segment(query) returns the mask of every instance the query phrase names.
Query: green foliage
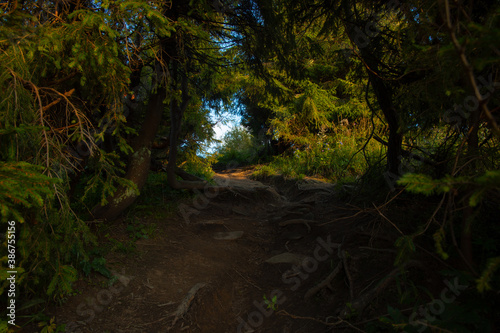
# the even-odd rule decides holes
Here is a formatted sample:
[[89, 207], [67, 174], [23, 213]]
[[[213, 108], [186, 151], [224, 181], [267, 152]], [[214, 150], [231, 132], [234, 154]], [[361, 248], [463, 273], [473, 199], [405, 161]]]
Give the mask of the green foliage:
[[[72, 291], [72, 283], [76, 280], [78, 263], [87, 259], [86, 246], [94, 242], [95, 238], [70, 205], [70, 182], [81, 170], [82, 156], [76, 155], [76, 146], [85, 146], [90, 159], [97, 157], [101, 165], [97, 178], [104, 176], [105, 181], [94, 179], [83, 192], [93, 191], [89, 187], [99, 185], [107, 195], [117, 183], [124, 183], [119, 177], [124, 164], [113, 165], [121, 158], [116, 155], [95, 154], [97, 142], [102, 141], [106, 132], [115, 138], [117, 150], [130, 153], [130, 148], [122, 135], [132, 135], [134, 131], [126, 126], [120, 101], [129, 82], [130, 68], [124, 63], [120, 39], [123, 32], [114, 25], [111, 12], [97, 11], [89, 8], [67, 13], [59, 13], [57, 21], [48, 17], [54, 8], [53, 3], [45, 2], [35, 9], [30, 2], [24, 2], [8, 15], [3, 15], [0, 27], [0, 139], [0, 210], [2, 222], [13, 218], [16, 222], [16, 268], [18, 272], [17, 284], [23, 292], [19, 301], [42, 295], [59, 300]], [[1, 293], [6, 285], [2, 278]], [[3, 277], [5, 270], [3, 266], [0, 272]]]
[[260, 165], [256, 167], [252, 175], [254, 177], [258, 179], [259, 178], [263, 178], [271, 176], [277, 175], [279, 171], [274, 165], [269, 164], [267, 165]]
[[352, 303], [348, 302], [347, 304], [346, 302], [346, 308], [347, 308], [349, 312], [346, 316], [346, 318], [351, 319], [352, 319], [356, 318], [359, 314], [357, 310], [353, 307]]
[[152, 238], [154, 235], [156, 230], [156, 226], [153, 224], [148, 224], [148, 225], [141, 223], [135, 219], [131, 219], [133, 220], [129, 222], [128, 221], [126, 230], [132, 240], [132, 241], [136, 241], [140, 239], [145, 239]]
[[441, 257], [441, 258], [445, 260], [449, 258], [449, 255], [444, 251], [443, 246], [445, 238], [445, 232], [443, 228], [440, 228], [434, 233], [433, 238], [435, 242], [436, 251]]
[[43, 174], [43, 167], [30, 164], [26, 162], [12, 162], [4, 163], [0, 162], [0, 213], [3, 221], [7, 221], [7, 219], [12, 218], [21, 223], [25, 220], [20, 211], [32, 208], [38, 209], [43, 208], [46, 203], [53, 199], [56, 190], [53, 185], [62, 182], [58, 179], [50, 178]]
[[120, 252], [124, 254], [128, 254], [132, 253], [136, 250], [136, 246], [135, 242], [131, 240], [123, 242], [112, 237], [108, 234], [104, 235], [109, 243], [110, 243], [109, 248], [110, 251], [116, 251]]
[[[489, 193], [494, 196], [498, 191], [500, 187], [500, 171], [496, 170], [488, 170], [478, 176], [468, 176], [456, 177], [446, 176], [440, 179], [433, 179], [429, 176], [421, 174], [407, 174], [400, 178], [398, 183], [406, 186], [406, 190], [415, 193], [430, 195], [437, 193], [458, 193], [466, 191], [469, 192], [465, 205], [471, 207], [475, 207], [481, 204], [481, 200]], [[488, 259], [481, 275], [476, 281], [478, 291], [482, 293], [492, 289], [490, 282], [493, 278], [494, 273], [500, 264], [499, 256]], [[440, 227], [433, 235], [436, 251], [444, 260], [448, 259], [449, 255], [443, 248], [446, 235], [444, 227]], [[469, 216], [463, 229], [465, 232], [469, 233], [473, 223], [478, 223], [473, 216]], [[402, 237], [398, 241], [403, 244]], [[400, 253], [405, 252], [400, 250]]]
[[184, 170], [189, 173], [197, 176], [202, 178], [206, 180], [211, 180], [215, 174], [211, 166], [214, 162], [214, 158], [210, 156], [205, 157], [201, 157], [196, 154], [192, 152], [187, 152], [183, 154], [184, 159], [183, 166]]
[[[373, 333], [382, 331], [393, 332], [406, 332], [410, 333], [423, 332], [436, 332], [434, 331], [469, 333], [481, 331], [489, 332], [490, 328], [485, 318], [488, 312], [488, 306], [492, 305], [490, 300], [473, 300], [468, 294], [461, 298], [461, 304], [457, 301], [450, 303], [444, 303], [437, 294], [437, 298], [432, 300], [428, 303], [422, 306], [416, 305], [411, 313], [405, 313], [399, 309], [388, 305], [388, 316], [384, 316], [380, 318], [378, 323], [374, 323], [367, 325], [367, 332]], [[442, 311], [431, 317], [422, 315], [424, 310], [428, 312], [432, 311], [433, 302], [443, 302]]]
[[72, 292], [72, 283], [76, 281], [77, 277], [77, 272], [75, 268], [71, 266], [65, 265], [61, 265], [56, 268], [56, 272], [49, 284], [47, 288], [47, 295], [51, 296], [55, 294], [56, 290], [59, 292], [58, 296], [62, 298], [64, 296]]
[[428, 195], [443, 193], [448, 193], [453, 189], [457, 190], [465, 188], [471, 188], [472, 192], [469, 198], [468, 205], [474, 207], [478, 205], [482, 197], [489, 191], [494, 191], [500, 188], [500, 170], [487, 170], [481, 175], [476, 177], [470, 176], [456, 177], [446, 176], [440, 179], [433, 179], [430, 176], [422, 174], [414, 174], [408, 173], [404, 175], [398, 180], [398, 184], [406, 186], [406, 190], [413, 193]]
[[412, 236], [402, 236], [397, 239], [395, 243], [395, 247], [398, 248], [398, 253], [395, 260], [395, 265], [400, 265], [406, 262], [410, 259], [411, 255], [415, 253], [416, 251], [416, 247], [414, 243], [414, 240]]
[[65, 325], [57, 325], [55, 322], [55, 317], [51, 317], [50, 321], [43, 321], [38, 323], [38, 327], [41, 329], [39, 333], [52, 333], [65, 332]]
[[244, 128], [238, 126], [233, 128], [225, 134], [222, 144], [217, 148], [217, 152], [215, 156], [218, 162], [214, 165], [225, 168], [229, 166], [232, 167], [252, 164], [257, 162], [259, 157], [259, 150], [263, 149], [259, 145], [254, 137]]
[[409, 173], [404, 175], [398, 180], [398, 184], [402, 185], [406, 185], [406, 190], [410, 191], [410, 192], [428, 195], [436, 194], [447, 192], [449, 192], [451, 188], [451, 183], [453, 179], [449, 177], [439, 180], [433, 180], [431, 176], [420, 174], [411, 174]]
[[112, 278], [112, 274], [106, 266], [106, 260], [104, 257], [100, 256], [95, 256], [91, 261], [89, 260], [83, 260], [81, 263], [83, 273], [87, 276], [92, 272], [90, 271], [95, 271], [99, 273], [108, 278]]
[[490, 258], [487, 263], [480, 277], [476, 280], [477, 286], [477, 290], [481, 293], [486, 292], [484, 291], [492, 290], [490, 283], [493, 278], [493, 274], [500, 266], [500, 257], [496, 257], [494, 258]]
[[118, 186], [122, 186], [139, 195], [139, 190], [135, 183], [122, 177], [125, 164], [117, 153], [113, 152], [108, 153], [100, 149], [96, 155], [97, 158], [92, 160], [89, 166], [90, 172], [83, 191], [83, 194], [80, 199], [83, 202], [90, 198], [90, 203], [95, 202], [96, 197], [97, 195], [101, 205], [105, 205], [108, 201], [107, 199], [117, 191]]
[[[144, 120], [150, 96], [164, 88], [167, 93], [161, 108], [188, 96], [179, 136], [179, 162], [189, 172], [210, 180], [215, 157], [221, 165], [256, 163], [263, 148], [288, 147], [284, 153], [255, 172], [262, 175], [282, 174], [288, 177], [320, 176], [333, 181], [354, 181], [383, 159], [386, 151], [378, 142], [424, 157], [425, 164], [400, 157], [403, 176], [398, 182], [410, 192], [430, 196], [441, 193], [444, 199], [426, 225], [404, 225], [411, 233], [395, 241], [400, 251], [395, 263], [401, 264], [416, 252], [416, 237], [431, 232], [436, 251], [444, 260], [456, 253], [446, 241], [457, 226], [449, 222], [459, 218], [464, 220], [462, 234], [471, 235], [480, 250], [483, 273], [476, 281], [478, 290], [484, 294], [497, 287], [499, 260], [492, 223], [497, 217], [500, 181], [498, 132], [484, 107], [491, 107], [495, 117], [500, 100], [497, 87], [499, 59], [495, 44], [500, 37], [498, 3], [476, 2], [447, 2], [452, 20], [448, 28], [442, 2], [414, 1], [391, 9], [380, 3], [315, 1], [223, 2], [230, 7], [229, 15], [215, 9], [212, 1], [165, 2], [104, 0], [100, 2], [76, 1], [69, 5], [46, 1], [4, 2], [0, 21], [0, 213], [2, 220], [15, 219], [16, 225], [18, 283], [27, 299], [44, 294], [60, 300], [71, 291], [71, 284], [77, 277], [76, 266], [88, 274], [92, 269], [108, 275], [103, 257], [90, 258], [85, 248], [95, 240], [83, 219], [95, 204], [104, 205], [121, 188], [138, 195], [137, 185], [123, 178], [132, 149], [131, 144]], [[167, 189], [162, 175], [153, 174], [130, 213], [128, 231], [133, 241], [153, 234], [155, 230], [135, 220], [137, 213], [163, 217], [159, 210], [183, 194]], [[254, 136], [238, 128], [229, 133], [217, 156], [198, 157], [199, 142], [210, 139], [214, 132], [208, 119], [210, 108], [221, 109], [221, 101], [240, 113]], [[452, 319], [457, 315], [471, 322], [463, 331], [481, 328], [473, 312], [468, 317], [451, 304], [435, 325], [455, 331]], [[364, 47], [352, 39], [352, 27], [366, 31]], [[172, 131], [168, 115], [160, 126], [162, 136]], [[404, 319], [394, 308], [389, 311], [394, 323], [402, 323]], [[53, 321], [44, 320], [43, 331], [56, 331]], [[489, 218], [485, 224], [479, 220], [483, 215]], [[1, 279], [2, 294], [6, 283]], [[394, 329], [408, 329], [405, 324]]]
[[500, 170], [486, 170], [483, 175], [480, 176], [473, 179], [473, 182], [476, 188], [472, 195], [470, 197], [469, 201], [469, 205], [473, 207], [477, 206], [481, 200], [488, 191], [496, 190], [500, 189]]
[[263, 295], [263, 297], [264, 301], [267, 306], [268, 309], [271, 309], [275, 311], [277, 310], [277, 297], [276, 295], [270, 300], [267, 299], [266, 295]]
[[[315, 140], [311, 140], [307, 146], [301, 149], [295, 149], [292, 154], [277, 157], [267, 166], [257, 168], [256, 173], [262, 173], [273, 174], [280, 173], [287, 177], [294, 178], [300, 178], [305, 175], [310, 176], [318, 176], [333, 181], [338, 181], [349, 182], [357, 179], [366, 172], [370, 165], [380, 159], [383, 152], [382, 148], [377, 142], [370, 142], [365, 146], [364, 136], [367, 135], [366, 130], [363, 126], [351, 129], [343, 127], [337, 128], [336, 132], [327, 134], [327, 133], [320, 134]], [[361, 149], [365, 149], [362, 155], [360, 152]]]
[[[25, 288], [37, 294], [41, 292], [39, 285], [46, 285], [46, 295], [56, 298], [61, 298], [72, 291], [71, 284], [76, 280], [76, 271], [71, 264], [66, 264], [75, 259], [74, 255], [85, 255], [84, 244], [94, 240], [87, 228], [82, 221], [74, 219], [70, 212], [60, 213], [54, 206], [54, 197], [59, 194], [61, 180], [48, 177], [42, 174], [43, 167], [34, 165], [24, 162], [7, 162], [0, 165], [2, 194], [0, 194], [0, 204], [2, 208], [2, 228], [6, 229], [7, 219], [11, 218], [15, 221], [16, 249], [16, 269], [18, 273], [16, 282], [20, 288]], [[4, 294], [7, 283], [3, 278], [0, 287], [0, 294]], [[8, 270], [6, 265], [0, 269], [0, 276], [4, 276]], [[60, 201], [64, 207], [69, 207], [68, 202]], [[0, 246], [6, 250], [7, 240]], [[0, 260], [6, 263], [7, 255]]]

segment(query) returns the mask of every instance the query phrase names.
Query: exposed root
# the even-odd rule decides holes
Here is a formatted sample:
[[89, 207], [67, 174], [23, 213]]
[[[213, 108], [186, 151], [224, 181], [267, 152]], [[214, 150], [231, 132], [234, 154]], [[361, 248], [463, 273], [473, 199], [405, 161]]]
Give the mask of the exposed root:
[[312, 210], [313, 208], [311, 204], [304, 203], [300, 203], [301, 202], [297, 203], [291, 203], [287, 205], [288, 210], [294, 211], [296, 210], [303, 209]]
[[335, 269], [321, 282], [307, 291], [303, 299], [307, 299], [314, 295], [318, 292], [323, 288], [329, 286], [331, 281], [335, 278], [340, 271], [342, 267], [342, 261], [340, 261]]
[[173, 328], [179, 319], [183, 318], [189, 309], [190, 306], [197, 292], [202, 288], [206, 286], [206, 283], [198, 283], [192, 287], [186, 295], [180, 305], [178, 306], [176, 311], [172, 314], [169, 316], [175, 316], [170, 327], [166, 329], [169, 330]]
[[341, 319], [337, 321], [332, 323], [322, 320], [312, 317], [299, 316], [288, 313], [286, 310], [280, 310], [276, 313], [279, 315], [284, 315], [294, 319], [298, 319], [309, 320], [317, 322], [327, 326], [334, 326], [339, 324], [343, 322]]
[[194, 223], [192, 224], [198, 226], [216, 225], [225, 225], [225, 224], [224, 220], [205, 220], [207, 221], [202, 221]]
[[317, 222], [313, 220], [301, 219], [292, 219], [290, 220], [284, 221], [279, 223], [279, 226], [282, 227], [289, 225], [296, 224], [304, 224], [307, 228], [309, 233], [311, 231], [311, 227], [310, 227], [309, 223], [315, 223]]
[[336, 218], [327, 222], [325, 222], [319, 225], [321, 226], [337, 222], [343, 220], [345, 220], [357, 217], [358, 215], [365, 214], [369, 214], [371, 210], [363, 209], [352, 215]]
[[[347, 321], [343, 320], [342, 318], [334, 317], [327, 317], [326, 320], [321, 320], [313, 317], [299, 316], [288, 313], [286, 310], [281, 310], [276, 313], [279, 315], [284, 315], [294, 319], [309, 320], [320, 323], [326, 326], [337, 326], [341, 324], [345, 324], [350, 327], [356, 331], [361, 332], [365, 332]], [[333, 318], [338, 319], [334, 322], [331, 322], [327, 321], [331, 318]]]

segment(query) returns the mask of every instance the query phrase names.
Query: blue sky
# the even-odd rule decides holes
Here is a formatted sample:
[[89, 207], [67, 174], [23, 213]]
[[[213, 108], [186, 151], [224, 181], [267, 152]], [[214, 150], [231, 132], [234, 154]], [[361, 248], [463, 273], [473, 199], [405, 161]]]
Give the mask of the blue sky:
[[[222, 113], [218, 115], [213, 111], [210, 116], [212, 121], [216, 123], [214, 128], [215, 132], [215, 139], [222, 140], [225, 134], [232, 128], [239, 125], [241, 121], [241, 117], [227, 112]], [[215, 144], [209, 147], [210, 152], [215, 148]]]

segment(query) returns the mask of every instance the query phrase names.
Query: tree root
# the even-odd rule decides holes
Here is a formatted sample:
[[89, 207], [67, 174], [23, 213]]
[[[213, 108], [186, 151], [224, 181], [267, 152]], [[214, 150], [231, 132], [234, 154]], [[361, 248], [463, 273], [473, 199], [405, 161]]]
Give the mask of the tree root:
[[225, 224], [224, 220], [228, 220], [226, 219], [222, 219], [217, 220], [207, 220], [199, 222], [193, 223], [193, 225], [198, 226], [218, 225], [225, 225]]
[[313, 223], [317, 222], [313, 220], [301, 219], [293, 219], [285, 221], [279, 223], [279, 226], [282, 227], [294, 224], [304, 224], [307, 228], [309, 233], [311, 231], [311, 227], [310, 227], [309, 223]]
[[[294, 319], [309, 320], [316, 322], [317, 322], [326, 326], [339, 326], [340, 324], [344, 324], [359, 332], [365, 332], [347, 321], [337, 317], [327, 317], [326, 320], [322, 320], [312, 317], [301, 316], [293, 315], [289, 313], [285, 310], [279, 310], [276, 314], [281, 315], [287, 316]], [[335, 323], [327, 321], [330, 319], [336, 319]]]
[[206, 283], [198, 283], [192, 287], [186, 295], [180, 305], [178, 306], [176, 311], [169, 316], [175, 316], [173, 320], [171, 325], [166, 329], [168, 330], [172, 329], [180, 318], [184, 318], [183, 317], [187, 312], [195, 296], [199, 290], [206, 286]]
[[336, 276], [340, 271], [342, 267], [342, 261], [340, 261], [335, 269], [321, 282], [307, 291], [303, 299], [307, 299], [314, 295], [318, 292], [323, 288], [330, 285], [330, 283]]
[[344, 250], [341, 250], [341, 243], [338, 249], [339, 251], [338, 256], [341, 260], [333, 271], [321, 282], [307, 291], [303, 299], [307, 299], [319, 292], [322, 288], [327, 287], [332, 290], [330, 283], [338, 274], [343, 267], [349, 283], [350, 299], [352, 300], [354, 297], [354, 291], [352, 278], [348, 267], [346, 253]]

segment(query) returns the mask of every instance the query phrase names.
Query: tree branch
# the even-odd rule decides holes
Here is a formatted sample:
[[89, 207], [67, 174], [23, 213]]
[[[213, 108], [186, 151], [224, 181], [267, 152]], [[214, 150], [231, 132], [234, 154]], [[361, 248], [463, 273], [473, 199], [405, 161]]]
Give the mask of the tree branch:
[[445, 18], [450, 37], [453, 44], [459, 56], [461, 62], [465, 69], [467, 76], [467, 78], [473, 90], [475, 96], [483, 113], [489, 121], [492, 131], [496, 136], [500, 138], [500, 128], [490, 110], [487, 105], [487, 99], [483, 98], [479, 90], [472, 66], [469, 62], [465, 53], [465, 46], [461, 45], [456, 35], [454, 27], [451, 21], [450, 9], [449, 0], [444, 0], [445, 10]]

